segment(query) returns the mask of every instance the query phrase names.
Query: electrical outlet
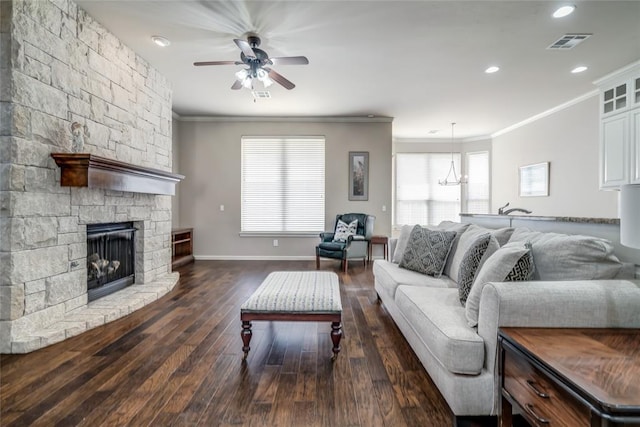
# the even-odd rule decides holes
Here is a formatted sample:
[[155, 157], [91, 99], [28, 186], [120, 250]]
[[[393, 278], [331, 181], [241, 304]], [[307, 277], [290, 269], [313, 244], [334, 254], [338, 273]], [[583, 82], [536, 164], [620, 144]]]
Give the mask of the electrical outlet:
[[273, 242], [273, 247], [278, 247], [279, 243], [277, 239], [274, 239]]
[[220, 205], [219, 209], [220, 211], [224, 211], [225, 209], [224, 205]]
[[382, 212], [386, 212], [386, 205], [382, 205]]

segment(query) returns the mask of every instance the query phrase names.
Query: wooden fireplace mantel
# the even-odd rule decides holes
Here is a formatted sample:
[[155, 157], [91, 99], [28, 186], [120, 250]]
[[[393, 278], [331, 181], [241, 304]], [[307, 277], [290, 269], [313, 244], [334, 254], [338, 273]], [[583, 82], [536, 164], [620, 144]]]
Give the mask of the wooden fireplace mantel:
[[86, 153], [52, 153], [51, 155], [61, 170], [61, 186], [100, 188], [114, 190], [152, 194], [175, 195], [175, 185], [182, 180], [185, 176], [156, 169], [139, 166]]

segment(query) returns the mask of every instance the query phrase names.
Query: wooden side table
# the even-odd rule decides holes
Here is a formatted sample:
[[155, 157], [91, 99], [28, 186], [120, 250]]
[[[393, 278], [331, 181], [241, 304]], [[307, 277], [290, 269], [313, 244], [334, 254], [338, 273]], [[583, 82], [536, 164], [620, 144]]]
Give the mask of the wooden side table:
[[368, 262], [370, 263], [372, 258], [373, 246], [377, 244], [379, 245], [383, 245], [384, 259], [387, 260], [388, 258], [388, 236], [376, 235], [371, 238], [369, 242], [368, 253]]
[[640, 425], [640, 329], [576, 329], [532, 328], [501, 328], [499, 332], [500, 378], [502, 393], [501, 427], [512, 426], [512, 409], [517, 408], [532, 426], [588, 426], [592, 427]]

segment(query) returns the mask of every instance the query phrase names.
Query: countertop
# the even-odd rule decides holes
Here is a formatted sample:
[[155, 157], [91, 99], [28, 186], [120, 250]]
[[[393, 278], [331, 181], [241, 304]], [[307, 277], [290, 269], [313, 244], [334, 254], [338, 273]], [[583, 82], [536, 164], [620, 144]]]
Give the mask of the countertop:
[[460, 216], [463, 217], [486, 218], [508, 218], [522, 220], [552, 221], [559, 222], [581, 223], [590, 224], [604, 224], [619, 225], [620, 221], [618, 218], [597, 218], [575, 217], [560, 217], [548, 216], [522, 215], [509, 215], [487, 214], [483, 214], [461, 213]]

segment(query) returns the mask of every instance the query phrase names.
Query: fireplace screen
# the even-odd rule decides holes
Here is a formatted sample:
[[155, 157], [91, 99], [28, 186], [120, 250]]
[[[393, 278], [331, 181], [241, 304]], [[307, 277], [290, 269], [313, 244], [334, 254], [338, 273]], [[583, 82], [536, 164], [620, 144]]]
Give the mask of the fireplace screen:
[[134, 283], [135, 277], [135, 229], [132, 223], [113, 223], [111, 224], [96, 224], [87, 226], [87, 274], [88, 300], [91, 301], [119, 290]]

